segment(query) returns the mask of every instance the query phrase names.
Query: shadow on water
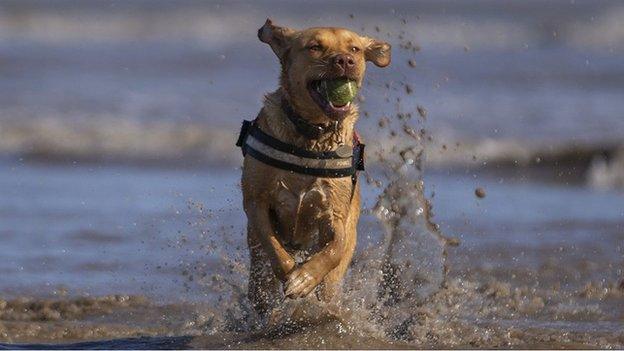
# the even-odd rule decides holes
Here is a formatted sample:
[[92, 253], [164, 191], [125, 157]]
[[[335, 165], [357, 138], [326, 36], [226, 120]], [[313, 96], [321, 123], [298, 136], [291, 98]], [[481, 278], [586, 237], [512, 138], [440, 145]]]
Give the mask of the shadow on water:
[[193, 339], [193, 336], [177, 336], [173, 337], [150, 337], [128, 338], [108, 340], [83, 342], [76, 343], [58, 344], [8, 344], [0, 343], [0, 350], [36, 350], [43, 349], [54, 350], [77, 349], [137, 349], [141, 350], [154, 349], [186, 349], [190, 348], [190, 343]]

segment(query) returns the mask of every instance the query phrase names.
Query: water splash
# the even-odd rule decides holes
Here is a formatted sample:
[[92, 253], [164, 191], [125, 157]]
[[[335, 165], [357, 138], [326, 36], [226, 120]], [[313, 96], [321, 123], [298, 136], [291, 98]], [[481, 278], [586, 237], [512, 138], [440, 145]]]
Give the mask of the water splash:
[[395, 302], [406, 300], [421, 303], [441, 288], [445, 280], [447, 270], [446, 263], [446, 249], [447, 241], [439, 232], [437, 226], [431, 222], [431, 206], [424, 196], [424, 182], [419, 168], [420, 156], [423, 152], [415, 147], [410, 147], [401, 152], [401, 162], [396, 164], [392, 179], [379, 198], [375, 210], [377, 216], [383, 224], [386, 234], [383, 263], [384, 280], [382, 285], [386, 297]]

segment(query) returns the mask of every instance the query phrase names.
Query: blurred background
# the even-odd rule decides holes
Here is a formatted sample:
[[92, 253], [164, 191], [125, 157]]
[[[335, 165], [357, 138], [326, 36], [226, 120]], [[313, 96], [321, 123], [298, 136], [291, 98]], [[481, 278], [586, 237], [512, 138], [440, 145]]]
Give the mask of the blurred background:
[[[244, 224], [239, 185], [241, 157], [234, 144], [242, 120], [256, 117], [264, 94], [277, 88], [278, 62], [269, 48], [257, 40], [256, 33], [267, 17], [288, 27], [342, 26], [393, 44], [393, 62], [386, 70], [369, 65], [361, 100], [362, 115], [357, 126], [369, 148], [369, 176], [379, 181], [364, 183], [365, 210], [371, 209], [384, 183], [376, 156], [388, 151], [399, 138], [400, 122], [408, 118], [417, 130], [423, 129], [425, 188], [443, 232], [460, 239], [462, 244], [451, 252], [452, 274], [463, 279], [500, 280], [534, 289], [557, 286], [573, 292], [555, 303], [530, 288], [526, 300], [538, 304], [538, 312], [520, 311], [545, 328], [587, 331], [587, 321], [602, 320], [601, 330], [616, 332], [623, 322], [620, 285], [624, 257], [624, 2], [599, 0], [505, 1], [243, 1], [79, 0], [36, 1], [1, 0], [0, 9], [0, 299], [139, 294], [160, 305], [219, 300], [212, 272], [223, 270], [245, 269], [221, 264], [222, 256], [236, 251], [239, 265], [245, 266]], [[44, 339], [36, 330], [19, 339], [7, 325], [19, 320], [0, 304], [1, 341]], [[373, 216], [366, 215], [360, 231], [360, 248], [377, 244], [383, 236]], [[619, 296], [617, 300], [567, 300], [588, 288], [605, 292], [588, 298]]]

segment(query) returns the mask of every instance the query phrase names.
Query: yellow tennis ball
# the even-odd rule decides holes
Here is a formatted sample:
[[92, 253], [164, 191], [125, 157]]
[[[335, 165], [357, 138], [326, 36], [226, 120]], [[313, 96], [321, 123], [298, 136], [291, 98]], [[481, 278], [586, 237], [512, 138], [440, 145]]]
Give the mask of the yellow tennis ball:
[[324, 82], [321, 86], [325, 92], [326, 99], [336, 106], [343, 106], [347, 104], [353, 100], [357, 94], [358, 90], [356, 82], [350, 80], [345, 78], [340, 78], [338, 79], [322, 81]]

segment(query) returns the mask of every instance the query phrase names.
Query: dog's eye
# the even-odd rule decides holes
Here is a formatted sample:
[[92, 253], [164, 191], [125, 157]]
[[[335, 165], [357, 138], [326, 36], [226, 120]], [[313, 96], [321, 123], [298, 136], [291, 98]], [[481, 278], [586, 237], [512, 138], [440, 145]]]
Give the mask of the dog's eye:
[[311, 51], [315, 52], [322, 51], [323, 48], [322, 47], [320, 44], [316, 44], [311, 46], [310, 46], [307, 48]]
[[359, 47], [353, 46], [351, 48], [351, 52], [356, 53], [360, 51], [361, 49]]

